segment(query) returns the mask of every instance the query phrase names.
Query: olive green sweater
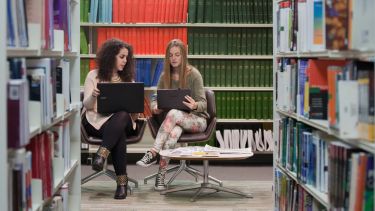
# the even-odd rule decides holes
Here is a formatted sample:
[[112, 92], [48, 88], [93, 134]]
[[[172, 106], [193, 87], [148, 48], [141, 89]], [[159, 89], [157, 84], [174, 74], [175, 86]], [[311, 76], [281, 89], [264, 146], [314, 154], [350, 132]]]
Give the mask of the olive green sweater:
[[[209, 114], [207, 112], [207, 101], [205, 96], [205, 92], [203, 84], [203, 80], [201, 75], [199, 71], [195, 68], [191, 66], [192, 70], [191, 71], [187, 77], [187, 88], [192, 90], [191, 91], [192, 97], [197, 103], [197, 109], [190, 112], [192, 112], [192, 113], [205, 118], [209, 118]], [[157, 89], [165, 89], [163, 81], [163, 75], [162, 75], [159, 80], [158, 84]], [[156, 100], [157, 98], [156, 94], [155, 92], [153, 99], [152, 97], [151, 107], [152, 109], [156, 108], [157, 104]], [[173, 81], [172, 79], [171, 89], [178, 89], [179, 87], [179, 81]]]

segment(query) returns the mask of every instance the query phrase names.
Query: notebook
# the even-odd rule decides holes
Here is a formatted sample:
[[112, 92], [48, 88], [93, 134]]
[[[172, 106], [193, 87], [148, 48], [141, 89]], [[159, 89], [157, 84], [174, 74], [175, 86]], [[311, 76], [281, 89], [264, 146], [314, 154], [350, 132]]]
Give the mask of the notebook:
[[130, 82], [124, 82], [120, 83], [98, 83], [96, 87], [100, 90], [100, 94], [97, 100], [97, 105], [98, 113], [114, 113], [120, 111], [126, 111], [129, 113], [143, 113], [144, 109], [144, 84], [139, 82], [134, 83]]
[[185, 96], [187, 95], [191, 96], [191, 90], [189, 89], [158, 89], [157, 92], [157, 100], [158, 108], [161, 109], [173, 109], [186, 110], [190, 110], [190, 108], [189, 108], [183, 104], [183, 101], [186, 101]]

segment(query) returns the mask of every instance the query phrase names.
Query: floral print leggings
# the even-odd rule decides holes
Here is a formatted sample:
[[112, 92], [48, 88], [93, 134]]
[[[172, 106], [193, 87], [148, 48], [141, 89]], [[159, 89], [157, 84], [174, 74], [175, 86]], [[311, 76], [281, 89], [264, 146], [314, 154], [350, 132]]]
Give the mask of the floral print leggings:
[[177, 142], [183, 131], [186, 131], [192, 133], [197, 133], [205, 131], [207, 126], [207, 122], [205, 118], [197, 116], [197, 115], [174, 109], [171, 109], [167, 114], [165, 119], [161, 125], [158, 131], [152, 150], [158, 153], [162, 149], [173, 149]]

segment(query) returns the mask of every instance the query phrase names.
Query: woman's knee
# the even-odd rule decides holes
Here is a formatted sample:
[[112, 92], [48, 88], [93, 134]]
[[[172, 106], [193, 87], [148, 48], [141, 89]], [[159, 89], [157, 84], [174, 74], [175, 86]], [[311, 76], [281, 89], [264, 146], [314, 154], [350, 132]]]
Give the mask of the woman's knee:
[[167, 117], [172, 117], [176, 116], [179, 112], [182, 112], [176, 109], [171, 109], [169, 112], [168, 110]]
[[115, 113], [114, 115], [117, 119], [124, 120], [128, 120], [126, 119], [130, 118], [129, 112], [128, 114], [126, 111], [119, 111]]

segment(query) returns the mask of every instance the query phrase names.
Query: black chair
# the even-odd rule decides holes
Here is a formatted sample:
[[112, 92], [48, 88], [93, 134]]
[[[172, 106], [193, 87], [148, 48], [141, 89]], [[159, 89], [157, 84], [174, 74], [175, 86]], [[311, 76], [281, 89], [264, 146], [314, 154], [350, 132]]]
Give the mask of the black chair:
[[[183, 133], [179, 139], [177, 143], [180, 143], [186, 146], [189, 143], [195, 143], [204, 142], [210, 139], [214, 132], [216, 127], [216, 108], [214, 92], [208, 89], [205, 89], [205, 93], [207, 102], [207, 111], [210, 117], [207, 121], [207, 127], [205, 131], [200, 133]], [[183, 170], [195, 177], [197, 182], [197, 175], [204, 176], [201, 172], [191, 167], [185, 160], [181, 160], [179, 165], [172, 167], [167, 169], [167, 173], [174, 171], [177, 171], [171, 177], [168, 182], [167, 187]], [[152, 135], [154, 139], [155, 139], [161, 123], [164, 117], [156, 116], [158, 115], [154, 115], [147, 119], [148, 124]], [[145, 185], [149, 179], [156, 177], [157, 173], [145, 177], [144, 181]], [[221, 187], [223, 182], [213, 177], [209, 176], [210, 180], [217, 182]]]
[[[137, 130], [135, 135], [127, 137], [126, 140], [127, 145], [133, 144], [137, 143], [142, 140], [143, 135], [146, 127], [146, 121], [139, 118], [136, 122], [137, 126]], [[86, 177], [81, 180], [81, 185], [101, 175], [106, 175], [116, 181], [116, 175], [114, 171], [108, 169], [108, 157], [105, 161], [102, 171], [95, 172], [92, 174]], [[92, 145], [96, 145], [100, 146], [103, 140], [97, 137], [90, 136], [86, 131], [82, 123], [80, 127], [81, 131], [81, 141], [88, 144]], [[135, 188], [138, 188], [138, 181], [132, 178], [128, 177], [128, 181], [133, 183], [135, 186]], [[132, 187], [128, 186], [131, 193], [132, 193]], [[83, 94], [81, 91], [81, 99], [83, 99]], [[84, 113], [81, 113], [81, 118], [83, 117]]]

